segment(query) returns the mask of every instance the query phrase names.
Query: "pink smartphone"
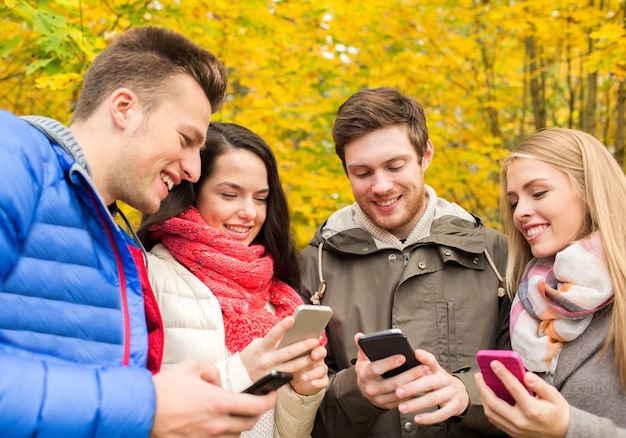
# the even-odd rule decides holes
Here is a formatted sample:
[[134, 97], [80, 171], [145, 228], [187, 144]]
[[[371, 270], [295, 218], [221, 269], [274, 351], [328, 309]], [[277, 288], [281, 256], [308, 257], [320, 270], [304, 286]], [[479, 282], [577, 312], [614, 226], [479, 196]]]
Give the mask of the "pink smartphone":
[[493, 372], [490, 367], [491, 361], [498, 360], [525, 386], [523, 382], [523, 377], [526, 370], [523, 364], [521, 357], [517, 352], [509, 350], [479, 350], [476, 355], [476, 359], [481, 372], [486, 383], [494, 392], [500, 398], [506, 401], [511, 405], [515, 405], [515, 400], [497, 376]]

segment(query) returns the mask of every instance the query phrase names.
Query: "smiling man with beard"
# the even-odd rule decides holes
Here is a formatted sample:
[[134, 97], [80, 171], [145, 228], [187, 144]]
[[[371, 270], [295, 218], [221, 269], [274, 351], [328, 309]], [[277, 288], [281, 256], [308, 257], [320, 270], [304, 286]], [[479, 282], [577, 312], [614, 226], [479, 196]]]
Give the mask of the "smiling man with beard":
[[[317, 416], [313, 437], [470, 437], [499, 432], [486, 421], [473, 378], [476, 369], [475, 354], [479, 349], [510, 349], [508, 330], [509, 299], [504, 296], [502, 280], [506, 264], [507, 246], [505, 235], [484, 226], [481, 220], [458, 205], [437, 197], [434, 189], [424, 183], [424, 175], [434, 156], [434, 146], [429, 138], [423, 109], [416, 100], [390, 88], [383, 87], [357, 92], [339, 107], [333, 130], [336, 152], [342, 162], [356, 202], [332, 214], [319, 229], [303, 254], [303, 282], [310, 292], [304, 299], [331, 306], [335, 312], [328, 326], [328, 362], [332, 380]], [[395, 355], [371, 363], [356, 344], [360, 336], [392, 327], [401, 329], [416, 349], [415, 355], [421, 365], [393, 377], [383, 378], [383, 374], [404, 362], [404, 356]]]

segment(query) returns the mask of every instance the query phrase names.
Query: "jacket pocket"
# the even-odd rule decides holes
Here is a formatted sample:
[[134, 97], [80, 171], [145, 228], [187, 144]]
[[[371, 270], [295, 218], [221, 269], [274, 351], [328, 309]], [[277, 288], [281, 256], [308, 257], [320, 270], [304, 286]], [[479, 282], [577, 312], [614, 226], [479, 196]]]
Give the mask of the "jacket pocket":
[[458, 367], [457, 360], [457, 338], [456, 315], [456, 307], [454, 301], [448, 301], [446, 304], [447, 332], [447, 351], [448, 359], [447, 370], [452, 371]]

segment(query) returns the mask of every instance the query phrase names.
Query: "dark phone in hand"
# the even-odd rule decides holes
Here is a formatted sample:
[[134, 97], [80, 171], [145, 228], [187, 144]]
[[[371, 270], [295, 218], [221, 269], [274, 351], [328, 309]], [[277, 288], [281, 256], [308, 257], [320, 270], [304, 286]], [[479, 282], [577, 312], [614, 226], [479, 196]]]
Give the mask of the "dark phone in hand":
[[274, 390], [289, 382], [293, 379], [293, 374], [291, 373], [272, 370], [271, 372], [255, 382], [242, 392], [257, 395], [265, 395]]
[[386, 378], [394, 376], [421, 364], [415, 357], [414, 350], [407, 338], [400, 329], [393, 328], [365, 335], [358, 340], [359, 345], [370, 361], [376, 361], [397, 354], [401, 354], [405, 356], [406, 362], [402, 365], [383, 374], [382, 377]]

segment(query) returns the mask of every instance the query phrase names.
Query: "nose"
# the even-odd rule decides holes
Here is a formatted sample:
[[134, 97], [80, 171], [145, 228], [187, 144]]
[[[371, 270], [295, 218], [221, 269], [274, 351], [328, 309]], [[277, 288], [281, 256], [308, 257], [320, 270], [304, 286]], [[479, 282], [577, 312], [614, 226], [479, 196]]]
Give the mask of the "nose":
[[517, 202], [513, 215], [514, 219], [519, 220], [526, 218], [530, 216], [532, 212], [532, 208], [531, 203], [524, 198], [520, 198]]
[[181, 170], [183, 171], [182, 179], [187, 180], [193, 183], [197, 182], [200, 176], [201, 170], [201, 162], [200, 153], [198, 149], [189, 148], [187, 155], [180, 161]]
[[378, 173], [374, 175], [374, 179], [372, 188], [372, 192], [375, 194], [380, 195], [388, 193], [393, 187], [393, 182], [383, 173]]
[[257, 214], [257, 211], [254, 204], [254, 200], [251, 198], [243, 198], [239, 209], [237, 213], [238, 217], [245, 220], [251, 220], [255, 218]]

